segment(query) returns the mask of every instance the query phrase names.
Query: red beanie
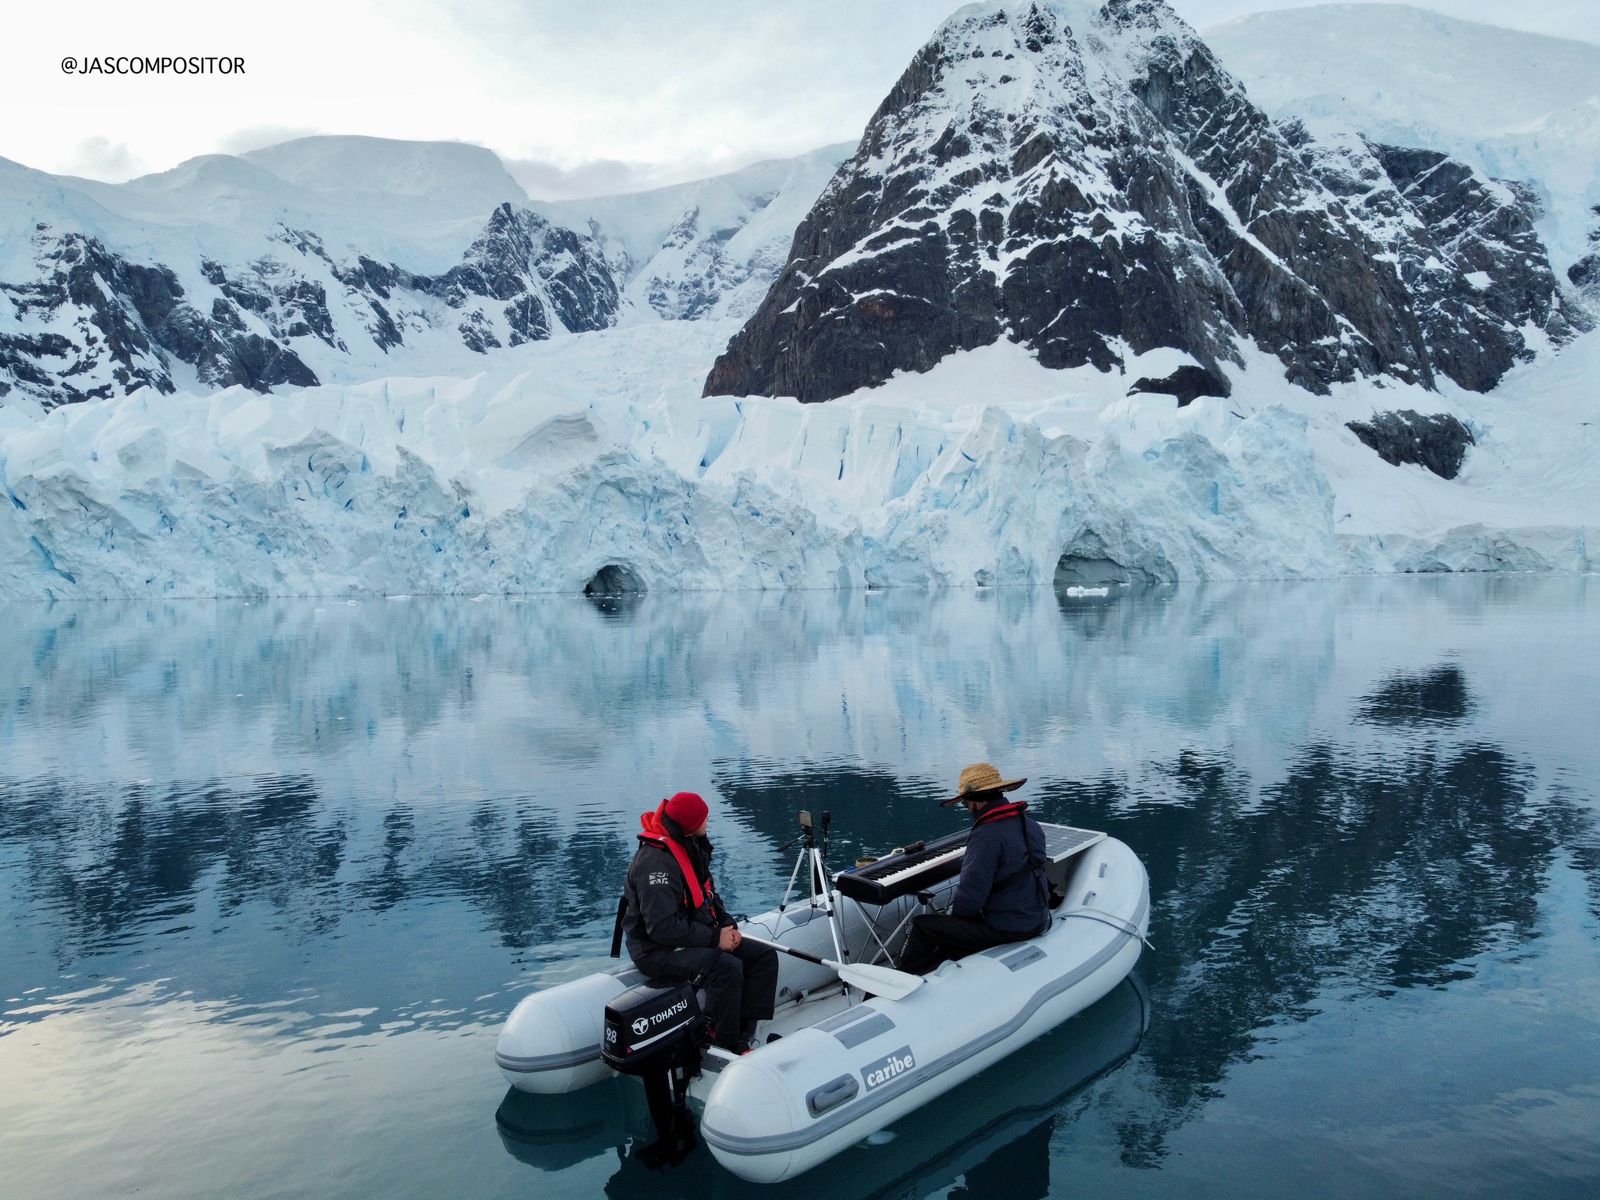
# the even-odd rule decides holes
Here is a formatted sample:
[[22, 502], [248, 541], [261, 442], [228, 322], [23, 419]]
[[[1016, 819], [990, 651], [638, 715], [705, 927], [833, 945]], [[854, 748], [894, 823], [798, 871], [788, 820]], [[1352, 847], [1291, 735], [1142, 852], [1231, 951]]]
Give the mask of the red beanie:
[[707, 820], [709, 813], [708, 806], [701, 796], [693, 792], [681, 791], [673, 795], [663, 803], [663, 813], [683, 830], [685, 834], [692, 834], [698, 831]]

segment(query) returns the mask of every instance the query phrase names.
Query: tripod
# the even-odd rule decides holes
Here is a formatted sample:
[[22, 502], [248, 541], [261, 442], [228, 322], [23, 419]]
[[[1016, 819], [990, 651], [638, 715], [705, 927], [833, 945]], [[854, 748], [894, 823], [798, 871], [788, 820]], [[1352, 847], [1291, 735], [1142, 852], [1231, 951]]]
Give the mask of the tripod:
[[809, 902], [814, 908], [820, 895], [822, 902], [838, 962], [849, 962], [846, 945], [841, 935], [841, 919], [836, 907], [834, 890], [826, 866], [831, 811], [824, 810], [821, 814], [821, 833], [820, 840], [810, 812], [803, 809], [799, 814], [800, 836], [779, 849], [786, 850], [798, 844], [800, 847], [793, 870], [778, 909], [780, 915], [785, 911], [802, 866], [809, 866], [808, 875]]

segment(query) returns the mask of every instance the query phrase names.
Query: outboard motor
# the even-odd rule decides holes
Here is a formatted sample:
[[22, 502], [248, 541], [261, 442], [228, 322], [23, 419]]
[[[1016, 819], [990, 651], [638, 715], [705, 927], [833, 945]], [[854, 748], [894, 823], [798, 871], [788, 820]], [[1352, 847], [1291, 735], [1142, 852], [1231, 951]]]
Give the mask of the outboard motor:
[[602, 1054], [606, 1063], [620, 1073], [641, 1078], [658, 1140], [639, 1154], [651, 1166], [677, 1165], [695, 1145], [693, 1125], [686, 1105], [688, 1083], [700, 1070], [704, 1017], [691, 983], [661, 986], [646, 983], [634, 987], [613, 999], [605, 1008]]

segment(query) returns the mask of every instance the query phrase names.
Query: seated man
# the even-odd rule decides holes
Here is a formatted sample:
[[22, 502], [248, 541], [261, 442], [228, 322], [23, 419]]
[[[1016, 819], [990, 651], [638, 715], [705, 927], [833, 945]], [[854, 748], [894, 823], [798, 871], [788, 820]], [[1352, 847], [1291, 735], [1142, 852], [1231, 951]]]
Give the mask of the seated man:
[[621, 925], [631, 960], [651, 981], [678, 982], [698, 978], [705, 990], [707, 1014], [714, 1044], [738, 1054], [750, 1049], [758, 1021], [773, 1017], [778, 968], [775, 950], [744, 941], [715, 891], [709, 869], [712, 847], [705, 835], [709, 808], [698, 794], [681, 791], [640, 817], [643, 831], [625, 883]]
[[1003, 781], [995, 766], [980, 762], [961, 770], [957, 795], [941, 803], [945, 807], [964, 802], [975, 823], [964, 851], [958, 885], [948, 915], [916, 916], [899, 966], [908, 972], [925, 973], [947, 959], [958, 959], [985, 948], [1038, 935], [1049, 926], [1049, 888], [1043, 871], [1046, 861], [1044, 832], [1037, 821], [1026, 813], [1027, 802], [1005, 802], [1005, 794], [1021, 786], [1026, 779]]

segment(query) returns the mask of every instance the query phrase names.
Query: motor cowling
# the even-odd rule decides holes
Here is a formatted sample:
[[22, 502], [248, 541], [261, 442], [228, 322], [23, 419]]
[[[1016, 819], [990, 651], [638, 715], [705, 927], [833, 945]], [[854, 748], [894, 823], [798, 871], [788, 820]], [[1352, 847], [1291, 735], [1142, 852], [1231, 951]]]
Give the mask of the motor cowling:
[[697, 1048], [705, 1020], [694, 989], [688, 982], [674, 985], [640, 984], [609, 1001], [605, 1008], [602, 1055], [607, 1064], [622, 1074], [642, 1076], [665, 1068]]

